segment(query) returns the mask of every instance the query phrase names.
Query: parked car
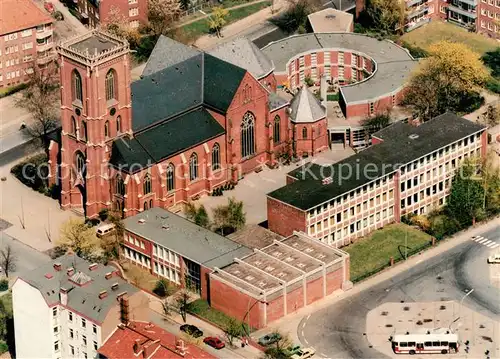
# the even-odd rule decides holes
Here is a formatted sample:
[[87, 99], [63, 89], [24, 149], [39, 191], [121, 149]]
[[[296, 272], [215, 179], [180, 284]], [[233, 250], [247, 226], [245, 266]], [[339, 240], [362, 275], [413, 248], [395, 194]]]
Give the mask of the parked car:
[[287, 348], [288, 357], [289, 356], [291, 356], [297, 353], [301, 348], [301, 346], [299, 345], [293, 345]]
[[206, 344], [216, 349], [221, 349], [225, 347], [225, 343], [223, 341], [216, 337], [207, 337], [202, 341]]
[[181, 325], [180, 330], [196, 338], [203, 336], [203, 332], [197, 327], [193, 325], [187, 324], [183, 324], [185, 325]]
[[500, 253], [498, 253], [488, 257], [487, 262], [490, 264], [500, 264]]
[[276, 342], [280, 340], [281, 339], [281, 335], [278, 333], [269, 333], [271, 334], [267, 334], [260, 338], [259, 337], [258, 343], [263, 346], [267, 346]]
[[291, 358], [292, 359], [306, 359], [311, 357], [315, 354], [315, 350], [312, 348], [305, 348], [303, 349], [299, 349], [296, 354], [292, 355]]
[[45, 11], [46, 10], [51, 14], [55, 11], [54, 6], [50, 1], [45, 1], [44, 4]]

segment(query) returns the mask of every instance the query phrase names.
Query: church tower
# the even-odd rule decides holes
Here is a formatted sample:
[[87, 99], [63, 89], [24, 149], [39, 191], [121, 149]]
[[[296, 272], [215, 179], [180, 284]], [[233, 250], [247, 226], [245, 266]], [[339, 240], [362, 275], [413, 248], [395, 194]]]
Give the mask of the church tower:
[[96, 30], [64, 41], [57, 47], [60, 67], [61, 99], [61, 120], [62, 124], [60, 156], [59, 181], [61, 188], [61, 206], [65, 209], [72, 209], [83, 213], [88, 217], [95, 217], [100, 210], [111, 207], [109, 170], [108, 165], [112, 142], [121, 136], [132, 133], [131, 114], [130, 73], [129, 47], [127, 42], [102, 31]]

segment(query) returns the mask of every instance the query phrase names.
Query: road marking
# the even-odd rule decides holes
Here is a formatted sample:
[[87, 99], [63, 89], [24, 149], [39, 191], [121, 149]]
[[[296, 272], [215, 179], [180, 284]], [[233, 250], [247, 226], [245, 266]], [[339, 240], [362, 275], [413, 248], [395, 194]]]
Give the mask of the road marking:
[[491, 243], [493, 243], [493, 241], [489, 240], [483, 243], [482, 244], [486, 246], [487, 246]]
[[301, 334], [304, 338], [304, 331], [302, 328], [301, 333]]
[[490, 241], [492, 242], [486, 245], [485, 243], [485, 245], [490, 248], [491, 248], [497, 244], [496, 242]]
[[496, 243], [494, 243], [496, 244], [491, 247], [493, 249], [499, 246], [500, 246], [500, 244]]
[[311, 314], [310, 314], [306, 317], [306, 321], [310, 319], [309, 318], [311, 317]]
[[476, 242], [480, 244], [481, 244], [489, 240], [486, 238], [484, 238], [478, 241]]
[[479, 236], [475, 236], [477, 237], [472, 237], [471, 240], [476, 241], [477, 241], [484, 238], [485, 237]]
[[320, 357], [321, 356], [325, 358], [329, 358], [328, 357], [326, 354], [322, 353], [320, 353]]
[[309, 345], [309, 344], [306, 338], [304, 338], [304, 342], [305, 342], [308, 347]]

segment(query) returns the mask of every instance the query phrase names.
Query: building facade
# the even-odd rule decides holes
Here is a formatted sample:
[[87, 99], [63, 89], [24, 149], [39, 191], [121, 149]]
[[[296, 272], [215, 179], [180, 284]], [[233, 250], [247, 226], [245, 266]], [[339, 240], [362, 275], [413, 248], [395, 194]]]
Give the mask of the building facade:
[[77, 0], [78, 5], [77, 9], [81, 16], [82, 21], [87, 24], [93, 29], [105, 25], [110, 21], [115, 21], [118, 19], [125, 19], [129, 24], [131, 28], [137, 28], [142, 24], [146, 24], [147, 20], [148, 4], [147, 0], [108, 0], [104, 1], [96, 0]]
[[284, 236], [290, 235], [293, 231], [301, 231], [332, 246], [341, 247], [391, 222], [399, 222], [401, 217], [409, 213], [425, 214], [445, 204], [454, 174], [464, 159], [473, 157], [480, 158], [486, 156], [487, 134], [483, 126], [458, 117], [450, 113], [446, 113], [417, 127], [403, 123], [397, 123], [375, 134], [373, 146], [332, 166], [306, 165], [289, 173], [286, 186], [268, 194], [267, 206], [269, 229]]
[[[278, 156], [296, 149], [293, 125], [297, 121], [288, 117], [289, 102], [275, 93], [276, 83], [272, 68], [261, 67], [262, 54], [247, 63], [248, 70], [238, 66], [239, 56], [233, 54], [235, 64], [226, 62], [222, 54], [216, 53], [220, 58], [188, 47], [165, 37], [161, 37], [146, 66], [141, 80], [131, 83], [130, 76], [129, 49], [126, 42], [97, 30], [63, 42], [58, 48], [61, 71], [62, 130], [60, 140], [52, 142], [50, 150], [51, 181], [61, 186], [61, 208], [83, 211], [88, 217], [95, 217], [102, 208], [112, 208], [122, 212], [123, 216], [131, 216], [152, 207], [177, 208], [191, 199], [208, 193], [227, 182], [236, 182], [246, 174], [265, 164], [274, 164]], [[301, 126], [320, 127], [314, 134], [300, 138], [301, 155], [312, 155], [328, 148], [326, 118], [300, 118]], [[318, 100], [309, 98], [302, 106], [321, 107]]]
[[6, 0], [2, 2], [2, 8], [7, 9], [0, 14], [0, 88], [4, 88], [13, 86], [24, 83], [28, 80], [28, 75], [34, 71], [34, 67], [37, 66], [42, 68], [55, 59], [53, 36], [53, 19], [46, 14], [40, 9], [30, 0]]
[[98, 349], [120, 322], [121, 303], [128, 307], [130, 320], [148, 320], [149, 303], [144, 294], [121, 278], [115, 268], [89, 263], [74, 255], [64, 255], [42, 267], [34, 270], [18, 278], [12, 288], [14, 322], [16, 345], [16, 354], [23, 358], [91, 358], [96, 356]]

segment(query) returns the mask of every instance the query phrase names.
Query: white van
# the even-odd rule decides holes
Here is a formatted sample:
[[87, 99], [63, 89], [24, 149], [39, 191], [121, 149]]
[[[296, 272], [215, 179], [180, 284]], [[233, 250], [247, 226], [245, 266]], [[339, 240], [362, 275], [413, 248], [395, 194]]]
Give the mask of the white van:
[[102, 237], [110, 233], [114, 230], [115, 226], [114, 224], [103, 224], [98, 227], [97, 226], [96, 233], [97, 237], [101, 238]]

